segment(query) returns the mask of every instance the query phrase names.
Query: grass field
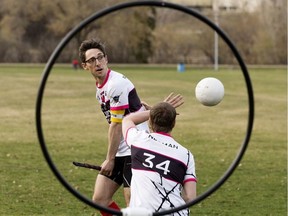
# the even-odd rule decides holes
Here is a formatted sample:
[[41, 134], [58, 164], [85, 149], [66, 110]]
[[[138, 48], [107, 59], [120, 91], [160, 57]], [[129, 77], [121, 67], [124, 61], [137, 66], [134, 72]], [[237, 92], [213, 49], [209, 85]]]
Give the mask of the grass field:
[[[192, 151], [195, 157], [198, 182], [197, 188], [199, 196], [216, 183], [229, 167], [237, 155], [246, 134], [248, 107], [247, 91], [241, 70], [222, 68], [216, 73], [211, 69], [205, 69], [188, 67], [184, 73], [177, 73], [176, 67], [162, 66], [147, 67], [125, 66], [113, 66], [112, 68], [127, 75], [134, 83], [141, 98], [150, 104], [160, 101], [171, 92], [181, 93], [185, 98], [185, 104], [179, 108], [178, 122], [172, 136]], [[36, 97], [44, 65], [0, 65], [0, 87], [1, 101], [0, 112], [1, 120], [0, 129], [1, 165], [0, 174], [1, 188], [0, 205], [0, 215], [96, 215], [96, 211], [80, 201], [66, 190], [54, 176], [43, 157], [37, 137], [35, 122], [35, 107]], [[249, 69], [254, 91], [255, 103], [255, 118], [253, 132], [249, 146], [238, 168], [222, 187], [209, 197], [191, 208], [192, 215], [287, 215], [287, 68]], [[99, 164], [104, 160], [106, 150], [107, 125], [95, 98], [95, 84], [91, 75], [81, 70], [75, 71], [68, 65], [54, 67], [49, 77], [44, 94], [42, 114], [44, 136], [50, 155], [60, 172], [71, 185], [87, 198], [91, 198], [97, 171], [74, 167], [71, 162], [76, 161]], [[194, 95], [195, 86], [200, 79], [210, 76], [218, 77], [225, 85], [225, 96], [222, 102], [214, 107], [205, 107], [197, 102]], [[115, 195], [115, 200], [124, 208], [124, 203], [121, 190]]]

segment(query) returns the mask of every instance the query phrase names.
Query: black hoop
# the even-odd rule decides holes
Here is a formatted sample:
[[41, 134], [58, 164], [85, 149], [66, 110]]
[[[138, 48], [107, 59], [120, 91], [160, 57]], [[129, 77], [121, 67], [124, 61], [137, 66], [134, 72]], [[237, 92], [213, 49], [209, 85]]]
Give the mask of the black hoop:
[[83, 202], [99, 210], [102, 210], [115, 215], [122, 215], [122, 212], [101, 206], [93, 202], [85, 197], [70, 186], [59, 172], [53, 162], [47, 150], [42, 129], [41, 114], [42, 100], [46, 82], [52, 68], [60, 53], [71, 39], [87, 25], [97, 19], [115, 11], [131, 7], [148, 6], [163, 7], [177, 10], [195, 17], [209, 26], [220, 35], [232, 51], [240, 66], [245, 79], [249, 102], [248, 107], [249, 105], [248, 121], [246, 135], [241, 146], [239, 153], [223, 176], [210, 188], [204, 193], [199, 196], [194, 200], [176, 208], [159, 212], [153, 213], [153, 216], [169, 214], [195, 205], [209, 196], [223, 185], [226, 180], [230, 177], [240, 162], [247, 148], [252, 133], [254, 116], [254, 101], [253, 90], [248, 71], [245, 64], [235, 46], [231, 40], [228, 37], [220, 28], [207, 18], [196, 11], [190, 8], [176, 4], [162, 1], [136, 1], [134, 2], [129, 2], [116, 5], [95, 13], [81, 22], [78, 26], [74, 27], [60, 42], [50, 57], [45, 67], [42, 77], [38, 92], [36, 104], [36, 123], [38, 138], [42, 151], [47, 162], [54, 174], [66, 189]]

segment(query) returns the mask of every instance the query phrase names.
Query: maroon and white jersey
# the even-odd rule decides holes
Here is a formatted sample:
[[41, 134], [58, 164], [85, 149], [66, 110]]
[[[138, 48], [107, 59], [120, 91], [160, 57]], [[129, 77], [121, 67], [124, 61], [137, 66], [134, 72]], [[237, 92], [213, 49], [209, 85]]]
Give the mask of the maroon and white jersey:
[[[102, 85], [96, 84], [96, 98], [100, 104], [103, 113], [108, 123], [115, 122], [121, 123], [124, 116], [132, 112], [140, 111], [146, 109], [142, 105], [135, 88], [132, 82], [126, 77], [122, 74], [112, 70], [108, 70], [106, 78]], [[131, 154], [130, 148], [125, 142], [122, 137], [116, 156], [126, 156]], [[148, 129], [148, 124], [145, 122], [136, 127]]]
[[[131, 146], [132, 168], [131, 193], [130, 207], [144, 207], [155, 212], [161, 211], [181, 206], [185, 204], [185, 202], [180, 195], [184, 184], [189, 181], [197, 181], [195, 170], [194, 158], [191, 152], [179, 144], [168, 134], [156, 133], [149, 133], [145, 131], [142, 131], [132, 126], [127, 132], [125, 139], [127, 144]], [[185, 209], [172, 215], [189, 215], [189, 209]]]

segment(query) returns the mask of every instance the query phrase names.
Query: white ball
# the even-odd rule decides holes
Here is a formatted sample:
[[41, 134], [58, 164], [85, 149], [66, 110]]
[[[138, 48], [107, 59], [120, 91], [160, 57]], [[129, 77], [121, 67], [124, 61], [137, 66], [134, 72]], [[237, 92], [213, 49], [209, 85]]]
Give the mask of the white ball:
[[196, 84], [195, 93], [196, 97], [199, 102], [206, 106], [214, 106], [220, 103], [222, 100], [224, 96], [224, 86], [221, 81], [213, 77], [208, 77], [199, 81], [197, 85]]

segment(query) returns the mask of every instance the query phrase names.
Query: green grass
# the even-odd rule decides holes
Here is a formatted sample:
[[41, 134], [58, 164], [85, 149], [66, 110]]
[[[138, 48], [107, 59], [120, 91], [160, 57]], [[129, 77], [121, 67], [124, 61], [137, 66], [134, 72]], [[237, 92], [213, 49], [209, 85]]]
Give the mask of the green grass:
[[[162, 66], [147, 67], [127, 66], [113, 66], [112, 68], [123, 73], [133, 81], [142, 100], [152, 104], [161, 100], [171, 92], [181, 93], [185, 98], [185, 104], [177, 110], [180, 114], [173, 135], [178, 141], [190, 149], [195, 156], [198, 181], [197, 188], [199, 196], [216, 183], [228, 168], [237, 155], [246, 133], [248, 110], [248, 95], [241, 70], [221, 68], [217, 73], [210, 69], [205, 69], [188, 67], [184, 73], [176, 73], [176, 67]], [[0, 130], [1, 149], [0, 164], [1, 193], [0, 200], [0, 215], [96, 215], [96, 211], [80, 201], [66, 190], [54, 176], [43, 157], [37, 137], [35, 122], [35, 105], [37, 93], [44, 65], [33, 66], [29, 65], [0, 65], [0, 115], [1, 119]], [[255, 95], [255, 118], [253, 132], [249, 146], [240, 165], [222, 187], [209, 197], [191, 208], [192, 215], [287, 215], [287, 79], [286, 68], [249, 69]], [[80, 70], [76, 72], [68, 66], [55, 66], [49, 77], [44, 94], [42, 112], [43, 131], [48, 150], [53, 161], [65, 179], [83, 195], [88, 198], [92, 197], [94, 183], [97, 172], [72, 166], [72, 161], [80, 161], [98, 164], [104, 160], [106, 149], [107, 125], [95, 99], [95, 84], [89, 72]], [[220, 79], [225, 87], [225, 96], [223, 101], [215, 107], [204, 107], [195, 99], [194, 90], [198, 80], [208, 76], [213, 76]], [[114, 198], [121, 206], [125, 208], [121, 189]]]

